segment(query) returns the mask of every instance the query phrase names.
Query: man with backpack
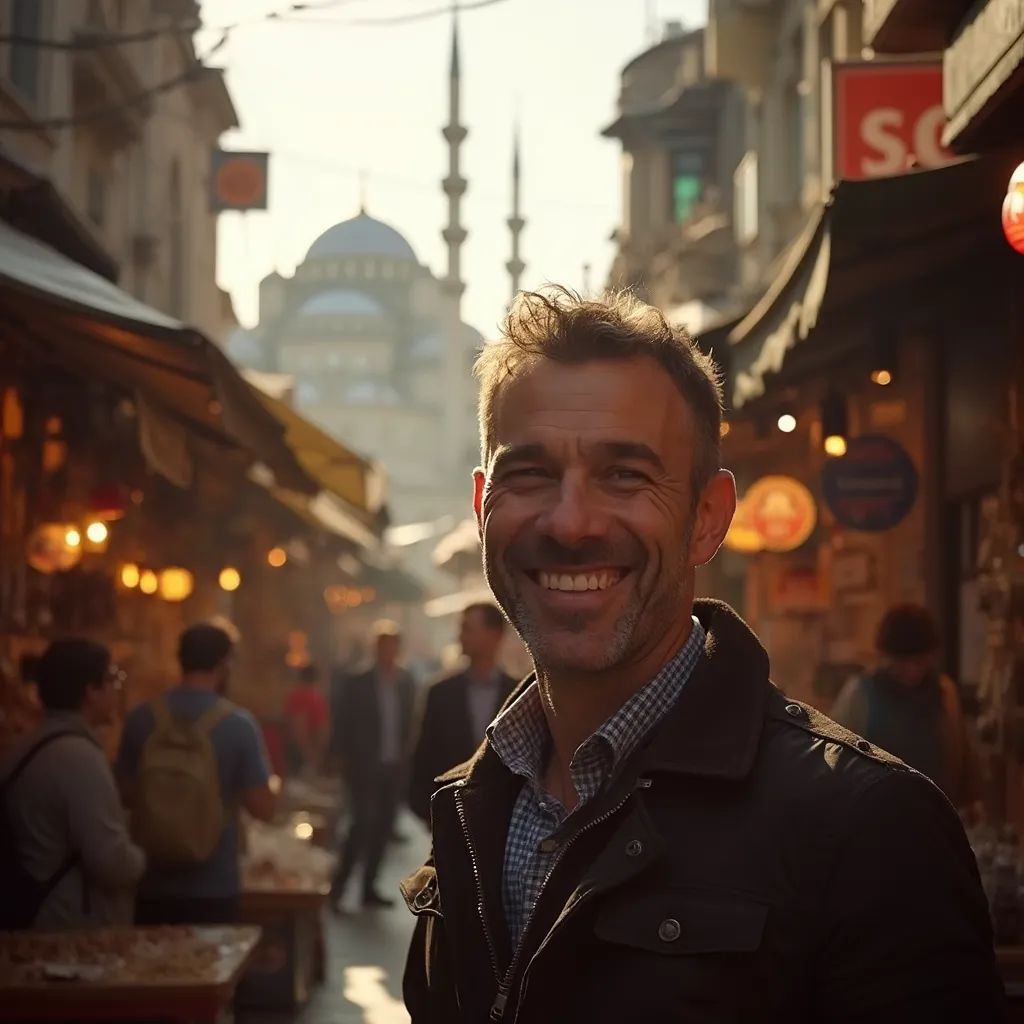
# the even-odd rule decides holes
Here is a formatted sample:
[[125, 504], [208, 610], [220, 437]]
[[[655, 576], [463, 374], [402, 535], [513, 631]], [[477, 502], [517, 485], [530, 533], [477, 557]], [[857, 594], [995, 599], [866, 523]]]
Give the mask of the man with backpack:
[[238, 634], [227, 624], [201, 623], [186, 630], [178, 641], [182, 683], [151, 704], [136, 708], [126, 721], [117, 766], [122, 788], [132, 812], [132, 831], [149, 857], [149, 868], [139, 888], [136, 919], [138, 924], [184, 924], [227, 923], [236, 919], [241, 886], [239, 809], [265, 822], [273, 817], [275, 801], [265, 749], [254, 717], [225, 698], [230, 674], [230, 662]]
[[82, 639], [54, 640], [35, 667], [35, 680], [46, 717], [38, 728], [18, 741], [0, 766], [0, 931], [30, 928], [45, 930], [132, 923], [132, 890], [145, 869], [145, 856], [130, 838], [113, 775], [93, 730], [111, 723], [116, 716], [122, 677], [104, 646]]

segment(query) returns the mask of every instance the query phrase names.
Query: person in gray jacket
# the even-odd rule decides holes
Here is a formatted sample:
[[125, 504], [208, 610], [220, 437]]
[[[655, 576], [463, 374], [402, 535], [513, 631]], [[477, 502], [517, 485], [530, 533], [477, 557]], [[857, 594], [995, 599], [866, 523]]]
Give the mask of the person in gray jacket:
[[20, 739], [0, 764], [0, 788], [21, 867], [47, 891], [31, 923], [36, 930], [131, 924], [133, 912], [133, 891], [145, 868], [145, 854], [131, 841], [113, 773], [93, 730], [114, 721], [123, 677], [104, 646], [82, 639], [54, 640], [39, 661], [35, 680], [46, 715], [38, 729]]

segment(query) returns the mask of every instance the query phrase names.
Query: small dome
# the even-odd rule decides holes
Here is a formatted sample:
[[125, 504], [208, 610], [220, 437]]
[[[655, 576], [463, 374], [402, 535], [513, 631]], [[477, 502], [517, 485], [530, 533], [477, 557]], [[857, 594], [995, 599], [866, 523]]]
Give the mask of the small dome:
[[361, 212], [357, 217], [334, 225], [317, 238], [308, 251], [306, 259], [333, 259], [341, 257], [380, 256], [402, 261], [417, 262], [414, 251], [406, 239], [394, 228]]
[[314, 316], [366, 316], [371, 317], [384, 315], [384, 309], [376, 299], [362, 292], [349, 289], [333, 289], [318, 293], [306, 300], [299, 309], [297, 315], [301, 317]]

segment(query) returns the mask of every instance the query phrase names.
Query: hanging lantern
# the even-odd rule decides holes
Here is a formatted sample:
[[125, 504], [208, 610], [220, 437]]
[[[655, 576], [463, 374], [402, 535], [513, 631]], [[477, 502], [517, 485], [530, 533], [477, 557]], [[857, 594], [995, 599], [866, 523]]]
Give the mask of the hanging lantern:
[[144, 570], [140, 577], [139, 588], [145, 595], [152, 595], [156, 593], [159, 587], [159, 581], [156, 573], [151, 570]]
[[107, 522], [116, 521], [124, 517], [129, 503], [130, 497], [128, 489], [117, 483], [108, 483], [95, 487], [89, 496], [87, 506], [90, 512], [96, 519]]
[[67, 571], [77, 565], [81, 558], [81, 539], [79, 534], [77, 544], [68, 544], [69, 535], [77, 533], [64, 524], [54, 523], [42, 524], [32, 531], [26, 546], [26, 556], [29, 565], [38, 572], [49, 574], [59, 571]]
[[138, 565], [131, 563], [127, 563], [121, 567], [120, 577], [122, 585], [127, 589], [133, 589], [139, 586], [141, 577], [141, 573]]
[[180, 602], [186, 600], [191, 594], [193, 590], [193, 576], [188, 570], [178, 567], [171, 567], [162, 571], [159, 576], [159, 596], [169, 602]]
[[1007, 240], [1013, 249], [1020, 254], [1024, 254], [1024, 162], [1017, 167], [1011, 177], [1002, 209], [1002, 225]]
[[18, 391], [12, 387], [7, 387], [0, 398], [0, 434], [10, 440], [17, 440], [22, 437], [24, 430], [24, 412]]

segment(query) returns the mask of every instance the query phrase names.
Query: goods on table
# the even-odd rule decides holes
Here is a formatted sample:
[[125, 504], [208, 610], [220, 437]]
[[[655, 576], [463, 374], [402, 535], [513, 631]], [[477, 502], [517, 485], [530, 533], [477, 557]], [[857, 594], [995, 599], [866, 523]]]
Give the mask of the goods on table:
[[243, 888], [248, 891], [275, 890], [308, 891], [321, 889], [331, 877], [335, 860], [333, 855], [314, 845], [306, 838], [300, 838], [306, 834], [301, 822], [280, 826], [272, 826], [254, 822], [248, 832], [246, 853], [243, 869]]
[[186, 926], [142, 929], [125, 928], [72, 931], [61, 933], [0, 933], [0, 988], [63, 980], [110, 985], [163, 984], [181, 982], [192, 984], [217, 980], [220, 957], [232, 951], [224, 945], [230, 942], [230, 932], [222, 934], [215, 929], [197, 930]]

